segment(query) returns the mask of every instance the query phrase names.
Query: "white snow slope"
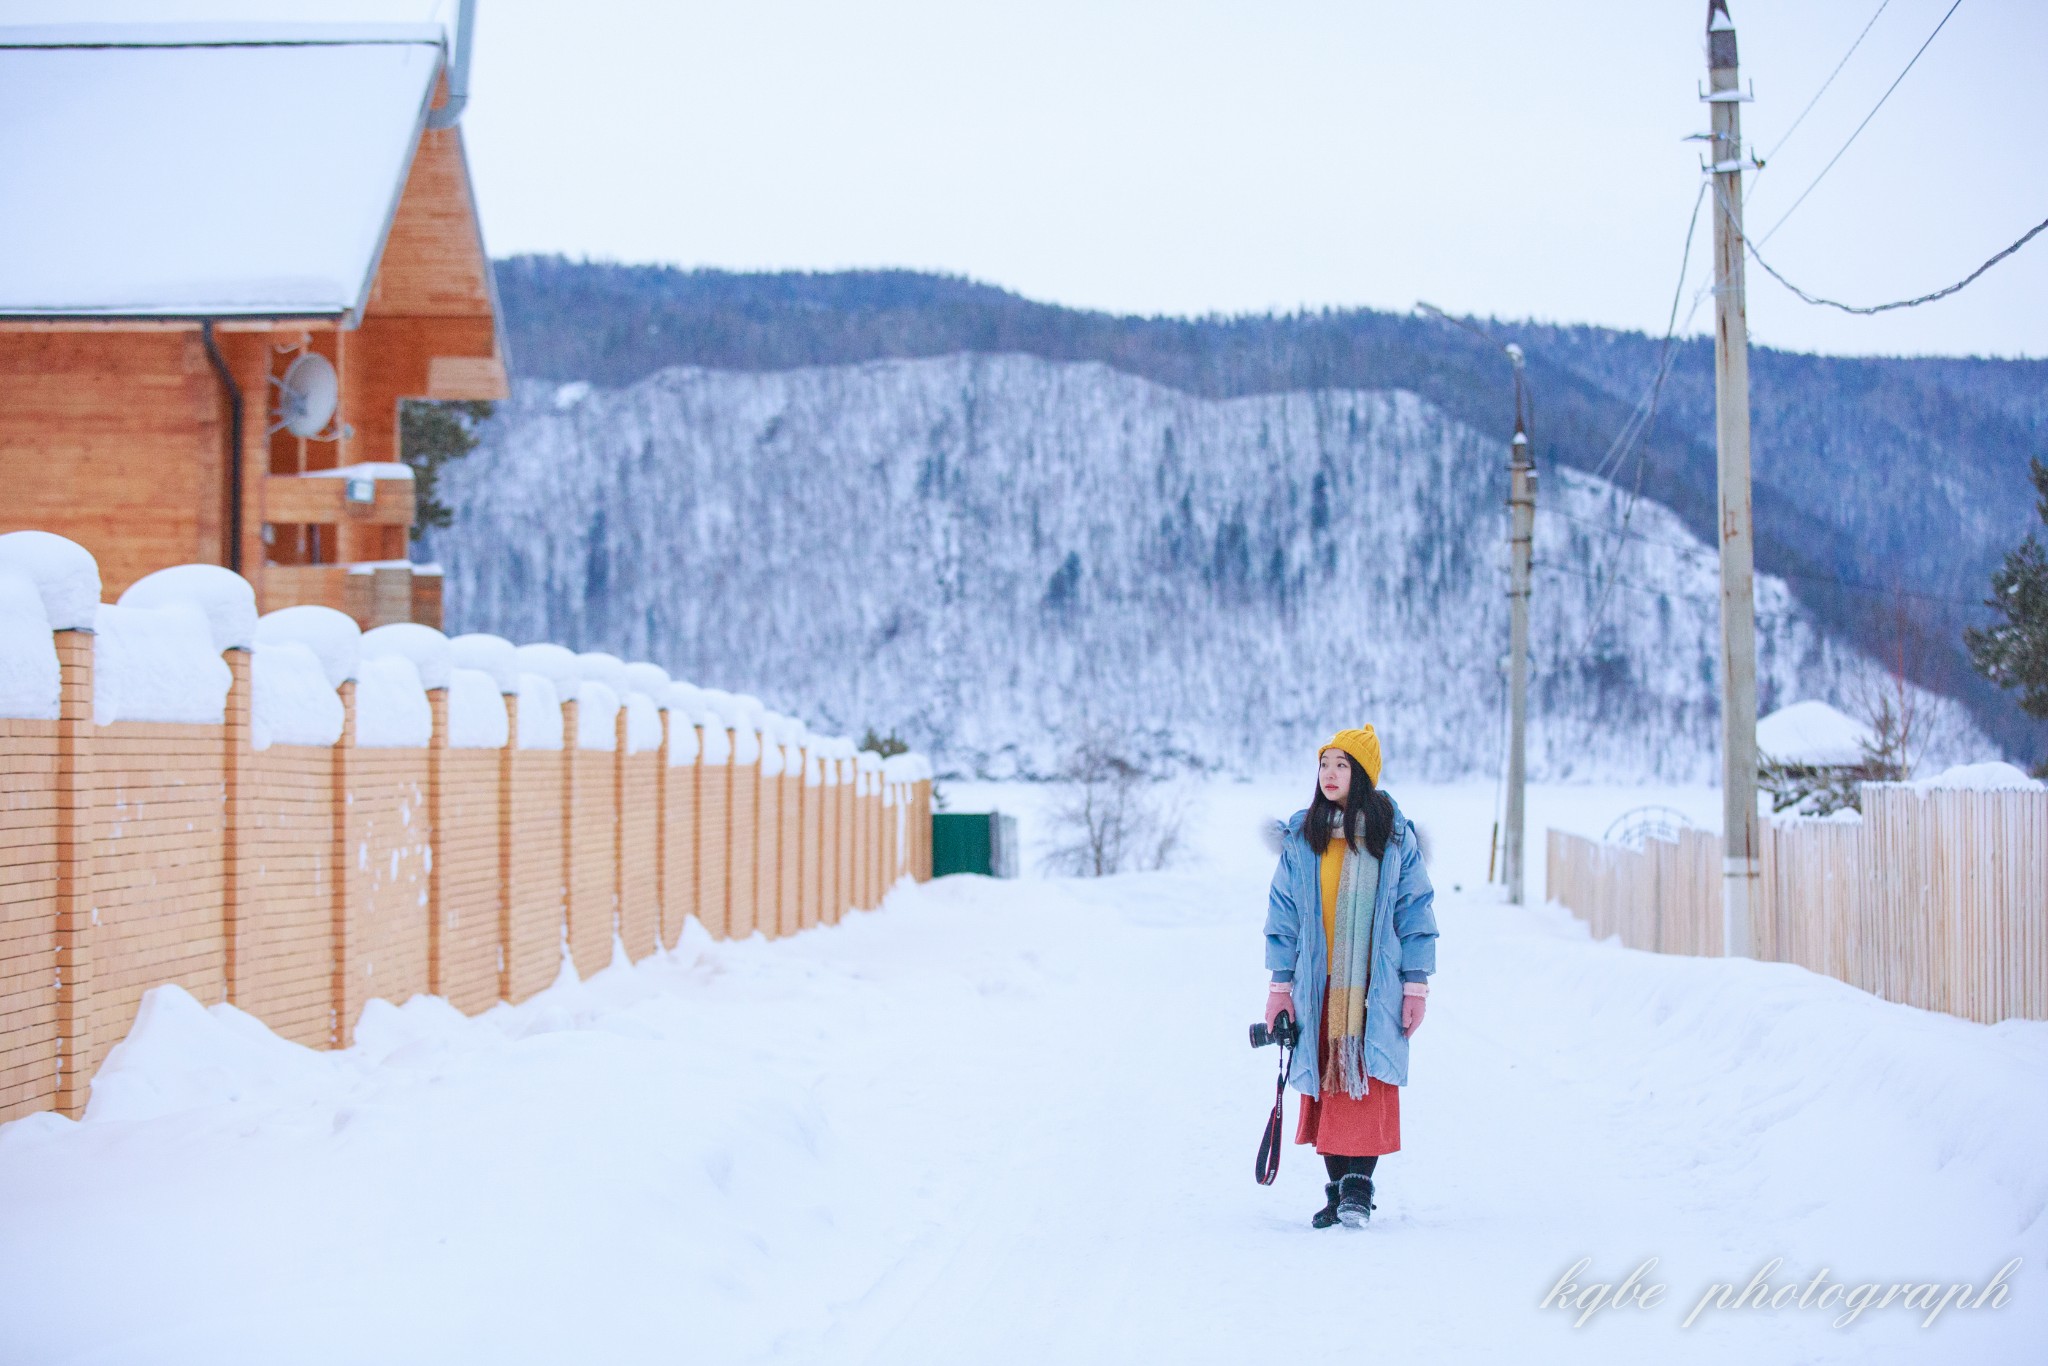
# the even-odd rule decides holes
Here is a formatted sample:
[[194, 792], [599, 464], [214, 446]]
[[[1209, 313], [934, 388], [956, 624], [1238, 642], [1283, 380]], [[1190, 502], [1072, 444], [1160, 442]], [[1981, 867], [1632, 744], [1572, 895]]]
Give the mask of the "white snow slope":
[[[1208, 823], [1199, 867], [1090, 882], [953, 880], [895, 892], [884, 909], [785, 943], [686, 941], [680, 950], [471, 1020], [430, 999], [369, 1011], [354, 1050], [325, 1056], [279, 1042], [242, 1016], [161, 991], [103, 1076], [85, 1123], [37, 1116], [0, 1129], [0, 1362], [64, 1363], [492, 1362], [1240, 1363], [1298, 1357], [1406, 1362], [2036, 1362], [2048, 1333], [2048, 1023], [1981, 1026], [1890, 1005], [1788, 966], [1654, 956], [1594, 943], [1557, 910], [1510, 911], [1473, 887], [1471, 824], [1491, 794], [1471, 788], [1405, 794], [1437, 839], [1442, 962], [1403, 1101], [1405, 1149], [1380, 1163], [1380, 1209], [1367, 1230], [1310, 1230], [1323, 1179], [1315, 1157], [1290, 1144], [1275, 1188], [1250, 1179], [1276, 1060], [1244, 1040], [1263, 993], [1259, 936], [1269, 859], [1249, 830], [1250, 796]], [[1846, 1326], [1828, 1285], [1970, 1282], [1970, 1300], [2015, 1256], [1996, 1307], [1870, 1307]], [[1581, 1257], [1580, 1285], [1617, 1282], [1650, 1257], [1655, 1303], [1580, 1314], [1539, 1304]], [[1732, 1298], [1777, 1257], [1765, 1280], [1780, 1306], [1692, 1309], [1715, 1284]]]
[[[1503, 552], [1506, 448], [1405, 391], [1315, 391], [1208, 400], [1099, 365], [1011, 355], [960, 355], [757, 373], [675, 367], [617, 391], [523, 383], [438, 486], [456, 518], [421, 548], [447, 567], [448, 616], [462, 628], [652, 659], [696, 684], [759, 691], [770, 705], [838, 731], [895, 730], [948, 773], [999, 779], [1057, 773], [1072, 745], [1100, 726], [1150, 753], [1253, 774], [1287, 761], [1331, 717], [1366, 710], [1399, 745], [1405, 772], [1453, 777], [1491, 769], [1498, 754], [1508, 607]], [[1716, 556], [1671, 512], [1601, 479], [1545, 467], [1536, 534], [1530, 758], [1539, 777], [1706, 779], [1718, 772], [1718, 584]], [[1781, 579], [1757, 581], [1760, 705], [1817, 697], [1851, 709], [1877, 668], [1821, 632]], [[1930, 762], [1979, 759], [1997, 751], [1960, 719]], [[1960, 711], [1928, 697], [1923, 715]]]

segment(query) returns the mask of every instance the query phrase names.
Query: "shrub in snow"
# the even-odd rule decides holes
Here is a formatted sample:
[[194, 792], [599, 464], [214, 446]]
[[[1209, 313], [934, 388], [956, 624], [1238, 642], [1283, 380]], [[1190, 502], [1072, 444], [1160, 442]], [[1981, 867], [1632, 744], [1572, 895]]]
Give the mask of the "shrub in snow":
[[545, 675], [522, 671], [517, 678], [517, 748], [528, 750], [561, 750], [564, 745], [563, 711], [554, 681]]
[[602, 682], [616, 694], [622, 696], [628, 689], [625, 662], [617, 656], [599, 651], [587, 651], [576, 656], [579, 679]]
[[447, 688], [452, 664], [451, 644], [445, 635], [433, 627], [410, 622], [389, 624], [365, 632], [361, 638], [362, 657], [366, 659], [397, 655], [408, 659], [414, 664], [423, 687], [430, 691]]
[[309, 646], [295, 641], [257, 642], [251, 655], [251, 748], [262, 751], [276, 744], [330, 747], [341, 738], [346, 711], [319, 658]]
[[307, 604], [279, 609], [261, 617], [255, 626], [256, 643], [298, 643], [307, 646], [319, 660], [331, 687], [338, 689], [343, 683], [356, 678], [360, 654], [361, 631], [352, 618], [332, 608]]
[[[1099, 734], [1074, 750], [1062, 772], [1066, 787], [1048, 814], [1057, 842], [1046, 858], [1050, 870], [1077, 876], [1103, 876], [1129, 871], [1150, 871], [1168, 866], [1180, 848], [1185, 824], [1185, 784], [1161, 780], [1125, 751], [1113, 736]], [[924, 777], [929, 771], [920, 756], [906, 755], [890, 761]]]
[[94, 721], [102, 726], [118, 721], [138, 721], [218, 724], [224, 722], [226, 697], [233, 678], [214, 643], [208, 616], [194, 602], [177, 602], [154, 608], [102, 604], [94, 617]]
[[451, 667], [478, 670], [493, 678], [501, 694], [517, 693], [520, 669], [516, 647], [502, 637], [485, 633], [471, 633], [455, 637], [449, 641]]
[[491, 674], [477, 669], [456, 666], [450, 670], [447, 699], [448, 744], [451, 748], [496, 749], [504, 747], [509, 739], [509, 720], [500, 683]]
[[575, 743], [580, 750], [611, 751], [617, 748], [616, 720], [620, 705], [619, 696], [609, 685], [594, 679], [584, 679], [576, 685], [574, 697], [578, 705]]
[[638, 690], [627, 693], [622, 704], [626, 714], [626, 751], [629, 755], [660, 750], [663, 738], [663, 728], [660, 709], [652, 697]]
[[57, 720], [61, 704], [61, 671], [45, 604], [33, 581], [19, 571], [0, 569], [0, 718]]
[[361, 748], [424, 748], [431, 743], [433, 726], [432, 711], [417, 669], [408, 657], [394, 654], [362, 660], [356, 690], [356, 747]]
[[51, 533], [34, 529], [0, 534], [0, 569], [18, 573], [34, 584], [52, 631], [93, 629], [100, 601], [101, 580], [95, 559], [82, 545]]
[[186, 564], [159, 570], [140, 579], [119, 597], [119, 606], [152, 609], [184, 601], [197, 605], [207, 618], [215, 653], [249, 648], [254, 644], [257, 613], [253, 587], [241, 576], [221, 566], [206, 564]]
[[581, 677], [576, 654], [562, 646], [550, 643], [537, 643], [516, 647], [516, 662], [521, 672], [541, 675], [555, 684], [558, 693], [566, 696], [573, 693], [573, 686]]

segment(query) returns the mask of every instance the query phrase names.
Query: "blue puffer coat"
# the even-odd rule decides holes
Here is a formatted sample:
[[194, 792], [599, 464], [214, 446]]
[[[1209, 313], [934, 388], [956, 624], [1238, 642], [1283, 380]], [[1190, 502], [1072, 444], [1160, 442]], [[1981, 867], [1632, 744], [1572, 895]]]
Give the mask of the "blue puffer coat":
[[[1414, 826], [1396, 807], [1391, 838], [1384, 855], [1374, 908], [1372, 980], [1367, 1002], [1366, 1049], [1368, 1077], [1398, 1085], [1408, 1084], [1409, 1039], [1400, 1031], [1402, 981], [1424, 981], [1434, 972], [1437, 929], [1433, 911], [1434, 892], [1420, 853]], [[1328, 975], [1328, 954], [1323, 925], [1319, 860], [1305, 837], [1306, 809], [1288, 820], [1269, 897], [1265, 959], [1275, 981], [1293, 983], [1294, 1016], [1303, 1028], [1288, 1079], [1303, 1095], [1318, 1095], [1320, 1022]]]

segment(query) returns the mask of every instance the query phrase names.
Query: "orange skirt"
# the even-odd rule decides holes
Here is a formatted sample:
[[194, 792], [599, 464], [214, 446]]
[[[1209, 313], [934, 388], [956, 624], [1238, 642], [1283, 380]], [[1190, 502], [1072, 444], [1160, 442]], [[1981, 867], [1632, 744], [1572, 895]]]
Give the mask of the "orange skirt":
[[[1400, 1149], [1400, 1087], [1372, 1078], [1366, 1096], [1354, 1099], [1341, 1089], [1327, 1092], [1322, 1097], [1301, 1097], [1296, 1144], [1313, 1144], [1317, 1154], [1339, 1156], [1378, 1156]], [[1318, 1040], [1327, 1045], [1327, 1025]], [[1327, 1021], [1327, 993], [1323, 1015]]]

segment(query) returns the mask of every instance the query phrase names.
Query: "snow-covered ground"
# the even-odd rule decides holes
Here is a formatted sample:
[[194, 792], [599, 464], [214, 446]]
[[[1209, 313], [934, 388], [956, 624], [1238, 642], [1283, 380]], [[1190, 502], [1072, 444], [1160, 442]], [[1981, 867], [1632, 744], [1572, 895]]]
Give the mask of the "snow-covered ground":
[[[1785, 965], [1659, 957], [1594, 943], [1560, 911], [1505, 908], [1482, 883], [1491, 786], [1415, 789], [1405, 795], [1435, 843], [1441, 966], [1403, 1104], [1405, 1149], [1380, 1163], [1380, 1209], [1369, 1229], [1313, 1231], [1320, 1163], [1291, 1145], [1274, 1188], [1250, 1179], [1276, 1058], [1244, 1043], [1263, 994], [1258, 938], [1270, 865], [1256, 817], [1287, 806], [1281, 786], [1208, 787], [1192, 818], [1194, 855], [1181, 870], [1088, 882], [959, 878], [896, 892], [883, 910], [783, 943], [705, 941], [471, 1020], [430, 999], [372, 1010], [348, 1054], [315, 1054], [275, 1040], [246, 1018], [162, 991], [107, 1069], [84, 1124], [37, 1116], [0, 1129], [0, 1361], [34, 1363], [1235, 1362], [1317, 1353], [1392, 1361], [2035, 1362], [2048, 1338], [2048, 1023], [1981, 1026], [1886, 1004]], [[1713, 815], [1713, 793], [1538, 789], [1532, 822], [1592, 830], [1646, 798]], [[2015, 1257], [1997, 1308], [1870, 1306], [1850, 1325], [1835, 1284], [1984, 1284]], [[1576, 1286], [1618, 1282], [1649, 1259], [1654, 1303], [1581, 1313], [1540, 1304], [1577, 1262]], [[1030, 809], [1045, 792], [947, 787], [952, 806]], [[1717, 1284], [1731, 1302], [1762, 1267], [1776, 1306], [1693, 1308]]]

